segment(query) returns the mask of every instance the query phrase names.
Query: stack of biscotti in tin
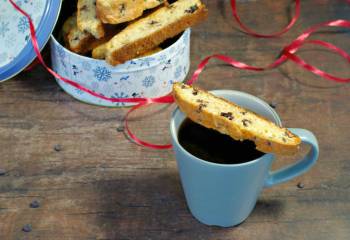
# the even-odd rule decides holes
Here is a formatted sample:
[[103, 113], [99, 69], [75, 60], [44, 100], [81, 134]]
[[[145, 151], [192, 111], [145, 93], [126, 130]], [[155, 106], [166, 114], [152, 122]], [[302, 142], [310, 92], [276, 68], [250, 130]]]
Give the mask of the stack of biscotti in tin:
[[208, 11], [203, 3], [199, 0], [179, 0], [169, 3], [165, 0], [78, 0], [76, 12], [66, 20], [62, 28], [61, 33], [66, 47], [72, 51], [79, 54], [84, 55], [91, 53], [92, 57], [98, 59], [105, 59], [109, 64], [114, 65], [120, 64], [131, 59], [152, 54], [161, 50], [159, 45], [168, 39], [174, 37], [182, 32], [187, 28], [192, 26], [206, 19]]

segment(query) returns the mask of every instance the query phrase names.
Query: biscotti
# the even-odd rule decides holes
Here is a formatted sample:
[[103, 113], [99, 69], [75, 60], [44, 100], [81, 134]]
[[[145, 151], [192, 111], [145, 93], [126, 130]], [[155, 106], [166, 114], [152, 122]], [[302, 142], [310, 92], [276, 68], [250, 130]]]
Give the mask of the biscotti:
[[78, 27], [77, 24], [77, 17], [78, 16], [74, 15], [71, 20], [73, 24], [72, 23], [71, 28], [67, 36], [66, 41], [66, 45], [70, 50], [74, 52], [83, 54], [89, 51], [90, 46], [91, 44], [95, 39], [90, 33], [81, 31]]
[[174, 3], [160, 8], [151, 14], [126, 27], [126, 28], [109, 41], [106, 46], [106, 60], [109, 64], [114, 65], [120, 64], [154, 48], [167, 39], [175, 36], [183, 31], [187, 28], [204, 20], [207, 16], [207, 10], [204, 4], [202, 4], [200, 0], [179, 0]]
[[144, 3], [144, 8], [147, 9], [151, 9], [156, 7], [163, 3], [166, 3], [167, 5], [167, 0], [144, 0], [143, 5]]
[[[107, 42], [96, 47], [92, 50], [92, 57], [96, 59], [105, 59], [106, 50], [106, 46]], [[142, 54], [137, 56], [137, 58], [142, 57], [148, 56], [156, 53], [162, 50], [162, 48], [158, 47], [155, 48], [150, 50]]]
[[176, 102], [182, 112], [189, 118], [205, 127], [217, 130], [221, 133], [226, 134], [237, 140], [249, 140], [254, 141], [257, 149], [266, 153], [287, 154], [292, 154], [298, 151], [301, 141], [299, 137], [290, 132], [288, 129], [277, 126], [277, 125], [254, 113], [222, 98], [217, 97], [212, 94], [197, 88], [180, 83], [175, 83], [173, 87], [173, 94]]
[[[80, 30], [77, 25], [77, 17], [75, 13], [73, 16], [68, 19], [66, 24], [67, 30], [68, 28], [68, 24], [70, 28], [71, 28], [66, 38], [65, 39], [65, 44], [67, 48], [76, 53], [83, 54], [84, 54], [90, 51], [96, 47], [109, 41], [114, 35], [120, 31], [120, 27], [119, 29], [118, 26], [110, 26], [110, 27], [106, 29], [106, 33], [104, 37], [100, 39], [96, 39], [93, 35], [87, 32], [83, 31]], [[61, 32], [64, 32], [63, 28]]]
[[77, 14], [77, 24], [79, 29], [83, 32], [87, 32], [91, 34], [97, 39], [101, 39], [105, 34], [104, 28], [102, 22], [98, 17], [97, 19], [96, 8], [96, 0], [78, 0], [77, 9], [78, 9]]
[[135, 19], [141, 16], [144, 10], [156, 7], [163, 3], [164, 0], [109, 0], [97, 0], [96, 4], [97, 12], [98, 17], [103, 23], [116, 24], [127, 22]]
[[77, 22], [76, 13], [71, 16], [67, 18], [62, 27], [60, 34], [63, 38], [67, 46], [67, 41], [69, 32], [77, 25]]
[[150, 50], [138, 56], [137, 57], [137, 58], [144, 57], [152, 55], [161, 51], [162, 49], [161, 47], [157, 47], [155, 48]]

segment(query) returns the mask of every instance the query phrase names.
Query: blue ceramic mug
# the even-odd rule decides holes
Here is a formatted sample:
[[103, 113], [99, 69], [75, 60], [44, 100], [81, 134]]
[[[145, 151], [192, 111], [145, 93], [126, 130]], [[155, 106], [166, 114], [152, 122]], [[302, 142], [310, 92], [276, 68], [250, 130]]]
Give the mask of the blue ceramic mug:
[[[271, 172], [270, 169], [275, 156], [272, 154], [265, 154], [259, 158], [251, 161], [239, 164], [218, 164], [205, 161], [194, 156], [188, 152], [179, 144], [178, 137], [178, 131], [181, 124], [186, 117], [179, 109], [175, 109], [171, 121], [170, 129], [178, 168], [187, 203], [192, 215], [204, 224], [226, 227], [237, 225], [245, 220], [254, 208], [258, 197], [262, 189], [266, 187], [270, 187], [287, 181], [306, 172], [314, 165], [318, 157], [319, 151], [317, 140], [313, 134], [309, 131], [304, 129], [293, 128], [288, 129], [300, 137], [304, 143], [309, 144], [311, 148], [310, 152], [301, 160], [280, 170]], [[227, 99], [243, 107], [251, 110], [263, 116], [281, 126], [281, 121], [278, 115], [267, 103], [256, 97], [246, 93], [236, 91], [224, 90], [211, 91], [216, 95]], [[232, 159], [236, 156], [232, 151]]]

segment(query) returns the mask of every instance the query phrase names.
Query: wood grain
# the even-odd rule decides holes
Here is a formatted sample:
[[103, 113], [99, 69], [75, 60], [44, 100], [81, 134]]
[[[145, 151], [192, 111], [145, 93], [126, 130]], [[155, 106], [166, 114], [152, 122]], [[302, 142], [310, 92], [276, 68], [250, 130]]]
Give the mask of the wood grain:
[[[300, 127], [313, 131], [319, 139], [320, 157], [316, 166], [308, 173], [294, 180], [263, 192], [251, 216], [238, 227], [225, 229], [205, 226], [196, 221], [187, 209], [172, 152], [151, 150], [131, 143], [117, 129], [121, 124], [127, 109], [108, 109], [82, 104], [61, 91], [51, 76], [41, 67], [36, 67], [33, 71], [24, 73], [0, 85], [0, 168], [6, 170], [6, 174], [0, 177], [0, 239], [56, 240], [67, 239], [129, 240], [134, 239], [218, 239], [223, 240], [244, 239], [309, 239], [314, 240], [331, 239], [350, 239], [350, 172], [349, 148], [350, 90], [349, 85], [329, 82], [306, 72], [292, 63], [287, 63], [277, 69], [260, 73], [237, 70], [214, 60], [201, 76], [198, 85], [207, 89], [235, 89], [253, 94], [269, 102], [274, 102], [285, 126]], [[295, 27], [280, 39], [256, 39], [239, 32], [231, 16], [228, 0], [213, 1], [205, 1], [210, 11], [208, 22], [192, 30], [191, 73], [202, 58], [213, 53], [222, 53], [253, 65], [267, 65], [278, 55], [281, 47], [290, 42], [310, 25], [337, 18], [349, 18], [350, 6], [346, 1], [316, 0], [302, 1], [302, 15]], [[289, 21], [292, 9], [291, 1], [239, 1], [239, 14], [247, 25], [263, 33], [277, 31]], [[171, 112], [175, 106], [162, 106], [139, 111], [134, 116], [131, 127], [143, 139], [160, 143], [169, 141], [168, 125]], [[339, 76], [350, 77], [349, 64], [333, 54], [313, 46], [305, 46], [298, 54], [311, 63]], [[331, 42], [350, 52], [350, 32], [343, 29], [326, 29], [313, 37]], [[274, 168], [293, 162], [294, 158], [281, 158], [275, 161]], [[24, 224], [31, 224], [33, 229], [27, 234], [21, 230]], [[35, 209], [28, 207], [32, 200], [40, 201], [40, 207]], [[54, 151], [56, 143], [62, 146], [61, 151]], [[302, 189], [296, 188], [299, 181], [306, 186]]]

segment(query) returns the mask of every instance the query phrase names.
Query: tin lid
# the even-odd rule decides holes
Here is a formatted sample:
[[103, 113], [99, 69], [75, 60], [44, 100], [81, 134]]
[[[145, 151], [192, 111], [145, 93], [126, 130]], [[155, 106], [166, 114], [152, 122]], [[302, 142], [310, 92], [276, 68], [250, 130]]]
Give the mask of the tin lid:
[[[27, 18], [15, 9], [12, 5], [9, 0], [1, 1], [0, 8], [1, 15], [0, 16], [0, 82], [7, 80], [19, 73], [29, 65], [36, 57], [31, 41], [30, 35], [29, 24]], [[16, 0], [15, 3], [30, 15], [34, 24], [40, 50], [44, 47], [49, 39], [52, 32], [57, 21], [61, 6], [61, 0]]]

